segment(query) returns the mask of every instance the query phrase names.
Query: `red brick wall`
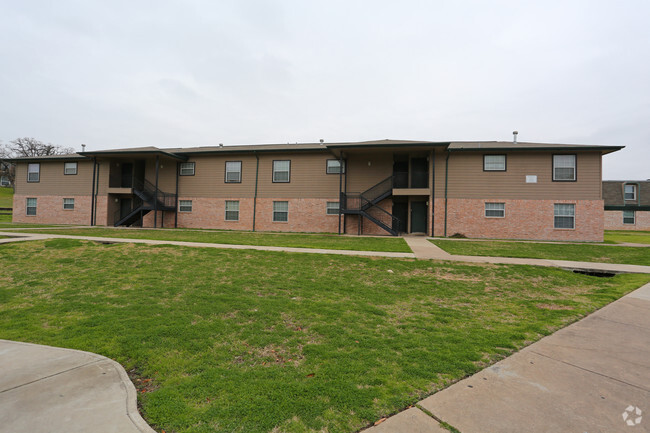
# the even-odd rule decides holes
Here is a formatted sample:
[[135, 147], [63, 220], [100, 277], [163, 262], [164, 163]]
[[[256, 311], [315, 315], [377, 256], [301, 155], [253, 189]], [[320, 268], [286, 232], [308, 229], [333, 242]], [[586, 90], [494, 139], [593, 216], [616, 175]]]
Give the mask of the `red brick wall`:
[[[368, 219], [364, 218], [362, 224], [362, 234], [369, 235], [389, 235], [391, 234]], [[346, 225], [346, 233], [354, 235], [358, 234], [359, 215], [348, 215]], [[383, 212], [372, 208], [368, 210], [369, 214], [383, 222], [390, 227], [392, 224], [392, 219]], [[385, 199], [380, 202], [379, 206], [389, 212], [392, 210], [392, 199]]]
[[604, 225], [606, 230], [650, 230], [650, 211], [635, 211], [635, 224], [623, 224], [623, 211], [604, 211]]
[[[604, 225], [603, 200], [546, 200], [448, 199], [447, 233], [448, 237], [458, 232], [470, 238], [488, 238], [554, 240], [585, 241], [602, 241]], [[576, 203], [575, 229], [554, 229], [554, 203]], [[485, 202], [498, 202], [505, 203], [505, 218], [486, 218], [484, 214]], [[440, 236], [444, 235], [444, 199], [436, 200], [435, 235]]]
[[[13, 202], [13, 214], [12, 218], [13, 222], [28, 223], [53, 224], [67, 224], [90, 225], [90, 220], [91, 196], [46, 196], [14, 195]], [[37, 198], [37, 211], [35, 216], [26, 216], [26, 199], [29, 198]], [[63, 198], [75, 198], [74, 210], [63, 210]]]

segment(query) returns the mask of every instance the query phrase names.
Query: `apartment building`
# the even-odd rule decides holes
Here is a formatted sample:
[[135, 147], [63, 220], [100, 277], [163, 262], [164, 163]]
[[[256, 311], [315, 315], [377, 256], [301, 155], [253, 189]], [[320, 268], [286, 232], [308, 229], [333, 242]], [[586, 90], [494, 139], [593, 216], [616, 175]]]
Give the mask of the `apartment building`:
[[605, 216], [605, 229], [612, 230], [650, 230], [650, 180], [640, 181], [627, 180], [629, 181], [603, 181], [603, 193]]
[[602, 156], [623, 147], [509, 142], [442, 142], [395, 140], [361, 142], [223, 146], [167, 149], [152, 147], [81, 152], [73, 155], [16, 159], [16, 193], [14, 197], [14, 222], [26, 222], [121, 226], [208, 228], [216, 229], [387, 235], [420, 233], [437, 236], [463, 235], [474, 238], [498, 238], [601, 241], [603, 236]]

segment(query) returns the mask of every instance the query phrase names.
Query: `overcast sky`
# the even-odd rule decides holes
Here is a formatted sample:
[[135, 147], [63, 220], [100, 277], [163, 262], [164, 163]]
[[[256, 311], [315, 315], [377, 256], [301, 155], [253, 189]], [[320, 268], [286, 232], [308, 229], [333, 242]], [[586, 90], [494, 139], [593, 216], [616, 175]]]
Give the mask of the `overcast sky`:
[[26, 136], [80, 150], [81, 142], [91, 149], [149, 146], [167, 147], [265, 143], [358, 141], [385, 138], [427, 140], [512, 140], [512, 130], [519, 130], [519, 141], [622, 145], [626, 149], [604, 157], [604, 179], [650, 179], [650, 4], [647, 0], [439, 1], [304, 1], [224, 1], [80, 1], [0, 0], [0, 141]]

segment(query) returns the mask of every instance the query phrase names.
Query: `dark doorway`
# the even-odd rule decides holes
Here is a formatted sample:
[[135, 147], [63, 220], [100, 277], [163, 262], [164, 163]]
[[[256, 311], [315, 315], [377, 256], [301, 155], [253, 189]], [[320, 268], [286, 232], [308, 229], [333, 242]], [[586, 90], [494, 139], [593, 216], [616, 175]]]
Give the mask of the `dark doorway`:
[[408, 205], [407, 201], [394, 201], [392, 208], [392, 213], [397, 219], [393, 221], [393, 230], [400, 232], [407, 232], [408, 212]]
[[133, 163], [122, 163], [121, 168], [121, 188], [132, 188], [133, 184]]
[[394, 155], [393, 176], [393, 188], [408, 188], [408, 172], [409, 170], [408, 155]]
[[120, 219], [121, 219], [128, 215], [131, 211], [131, 204], [132, 200], [129, 198], [121, 198], [120, 201]]
[[411, 233], [426, 233], [427, 217], [427, 203], [424, 201], [411, 201]]
[[411, 161], [411, 188], [427, 188], [429, 179], [428, 172], [428, 162], [426, 158], [412, 158]]

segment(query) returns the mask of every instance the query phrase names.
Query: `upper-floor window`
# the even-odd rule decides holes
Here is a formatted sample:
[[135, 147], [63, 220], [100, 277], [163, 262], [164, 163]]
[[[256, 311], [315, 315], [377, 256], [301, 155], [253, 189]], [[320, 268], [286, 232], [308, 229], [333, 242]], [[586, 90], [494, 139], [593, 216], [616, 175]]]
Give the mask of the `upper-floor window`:
[[506, 155], [484, 155], [484, 168], [483, 166], [484, 171], [506, 171]]
[[185, 162], [180, 164], [180, 167], [179, 172], [180, 176], [191, 176], [195, 175], [195, 163], [193, 162]]
[[284, 183], [290, 182], [290, 160], [273, 160], [273, 182], [286, 182]]
[[76, 175], [77, 173], [78, 163], [76, 162], [65, 162], [64, 165], [64, 174], [67, 175]]
[[39, 182], [40, 180], [40, 164], [38, 163], [30, 163], [28, 165], [27, 182]]
[[227, 161], [225, 164], [225, 183], [240, 183], [242, 179], [242, 161]]
[[576, 155], [553, 155], [553, 181], [576, 181]]
[[334, 174], [345, 173], [345, 162], [340, 160], [332, 159], [328, 159], [327, 162], [326, 169], [326, 173], [329, 174]]
[[627, 200], [636, 200], [636, 193], [637, 189], [635, 184], [625, 184], [624, 187], [624, 199]]

